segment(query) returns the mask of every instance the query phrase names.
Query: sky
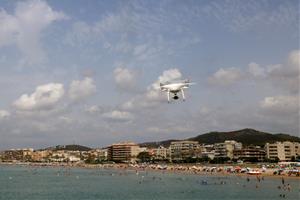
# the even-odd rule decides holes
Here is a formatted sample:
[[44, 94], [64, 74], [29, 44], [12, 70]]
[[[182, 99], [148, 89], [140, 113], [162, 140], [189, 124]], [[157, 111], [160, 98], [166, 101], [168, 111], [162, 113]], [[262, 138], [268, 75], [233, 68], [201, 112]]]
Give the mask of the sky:
[[[30, 0], [20, 1], [0, 0], [0, 149], [23, 148], [27, 147], [40, 148], [61, 144], [78, 144], [94, 147], [104, 147], [112, 143], [123, 141], [143, 142], [170, 139], [182, 139], [213, 131], [227, 131], [250, 128], [273, 133], [287, 133], [299, 137], [299, 72], [300, 64], [299, 31], [299, 0], [260, 0], [238, 1], [156, 0], [152, 1], [140, 0], [96, 0]], [[167, 95], [159, 90], [159, 83], [186, 79], [197, 83], [186, 90], [187, 100], [167, 103]]]

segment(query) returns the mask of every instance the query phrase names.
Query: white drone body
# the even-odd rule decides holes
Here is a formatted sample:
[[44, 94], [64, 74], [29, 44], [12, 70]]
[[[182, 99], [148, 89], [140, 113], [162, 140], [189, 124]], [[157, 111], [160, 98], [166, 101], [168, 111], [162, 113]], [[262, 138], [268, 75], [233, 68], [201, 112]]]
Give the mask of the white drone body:
[[168, 103], [169, 101], [170, 103], [170, 93], [174, 94], [173, 95], [172, 99], [177, 100], [179, 99], [178, 93], [182, 92], [181, 93], [183, 101], [185, 101], [184, 89], [190, 88], [188, 87], [196, 83], [192, 83], [188, 81], [190, 80], [184, 80], [186, 81], [182, 81], [173, 83], [165, 82], [167, 83], [160, 83], [160, 87], [162, 91], [167, 92]]

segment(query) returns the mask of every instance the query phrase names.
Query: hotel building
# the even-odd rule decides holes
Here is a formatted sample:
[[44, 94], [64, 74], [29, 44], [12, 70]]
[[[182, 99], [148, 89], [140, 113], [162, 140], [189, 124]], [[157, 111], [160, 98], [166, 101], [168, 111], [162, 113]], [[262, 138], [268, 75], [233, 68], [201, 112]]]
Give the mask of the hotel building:
[[221, 143], [216, 143], [214, 144], [215, 152], [215, 157], [218, 158], [224, 158], [229, 157], [227, 158], [233, 159], [234, 155], [233, 152], [234, 150], [238, 150], [242, 149], [242, 143], [237, 142], [233, 140], [226, 140], [225, 142]]
[[136, 160], [137, 155], [140, 153], [140, 146], [132, 142], [121, 142], [123, 143], [112, 144], [112, 145], [108, 147], [108, 160], [119, 162], [135, 162]]
[[173, 141], [175, 142], [171, 142], [170, 147], [171, 155], [171, 159], [174, 160], [184, 160], [185, 158], [192, 157], [198, 157], [198, 154], [200, 154], [200, 147], [198, 141]]
[[281, 161], [291, 161], [292, 157], [296, 157], [300, 155], [300, 143], [296, 142], [292, 142], [287, 141], [283, 142], [269, 143], [266, 143], [265, 148], [266, 152], [266, 156], [269, 160], [270, 159], [276, 160], [277, 158]]
[[234, 157], [236, 159], [241, 159], [245, 161], [263, 161], [265, 158], [266, 154], [264, 149], [259, 146], [250, 146], [245, 148], [239, 149], [237, 149], [233, 151]]

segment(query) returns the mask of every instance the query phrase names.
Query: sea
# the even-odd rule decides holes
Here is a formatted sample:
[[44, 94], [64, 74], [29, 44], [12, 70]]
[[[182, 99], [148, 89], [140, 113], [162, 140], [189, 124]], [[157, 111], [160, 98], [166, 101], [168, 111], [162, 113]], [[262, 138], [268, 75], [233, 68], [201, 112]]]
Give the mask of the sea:
[[[170, 200], [181, 199], [185, 200], [194, 199], [220, 199], [224, 200], [229, 199], [286, 199], [300, 199], [300, 178], [284, 178], [285, 190], [281, 178], [265, 177], [259, 181], [256, 177], [248, 177], [211, 175], [196, 175], [179, 173], [155, 171], [117, 170], [105, 169], [64, 168], [54, 167], [42, 167], [12, 166], [0, 165], [0, 200], [103, 200], [147, 199], [156, 200]], [[290, 191], [286, 188], [289, 183]]]

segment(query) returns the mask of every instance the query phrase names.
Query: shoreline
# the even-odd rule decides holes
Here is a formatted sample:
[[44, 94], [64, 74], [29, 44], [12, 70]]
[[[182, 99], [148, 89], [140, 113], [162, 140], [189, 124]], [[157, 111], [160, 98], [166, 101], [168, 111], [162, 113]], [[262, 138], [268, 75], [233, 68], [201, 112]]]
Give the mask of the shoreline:
[[[266, 171], [256, 175], [251, 175], [246, 173], [234, 172], [229, 172], [225, 170], [233, 166], [232, 165], [218, 164], [218, 167], [211, 165], [198, 165], [184, 164], [169, 164], [163, 169], [158, 168], [162, 165], [156, 164], [142, 165], [120, 164], [88, 164], [78, 163], [74, 164], [66, 163], [28, 163], [24, 162], [16, 163], [0, 162], [0, 166], [20, 166], [24, 167], [57, 168], [69, 168], [92, 169], [96, 169], [115, 170], [122, 171], [126, 170], [135, 171], [136, 173], [143, 172], [155, 172], [168, 173], [183, 174], [203, 176], [222, 176], [226, 177], [230, 176], [243, 177], [249, 177], [257, 178], [261, 177], [276, 178], [300, 179], [300, 176], [292, 175], [289, 176], [287, 173], [279, 175], [274, 175], [273, 173], [277, 168], [270, 168], [266, 169]], [[208, 169], [218, 169], [221, 171], [203, 171]], [[253, 168], [253, 170], [260, 171], [260, 168]]]

